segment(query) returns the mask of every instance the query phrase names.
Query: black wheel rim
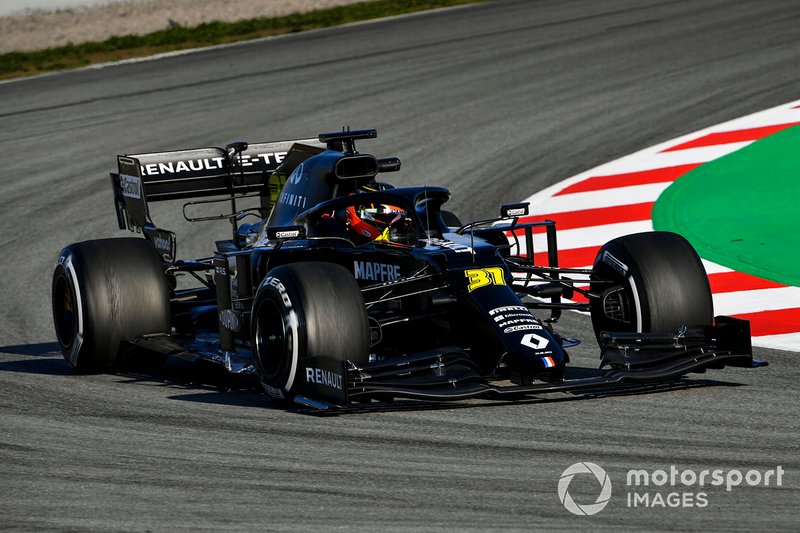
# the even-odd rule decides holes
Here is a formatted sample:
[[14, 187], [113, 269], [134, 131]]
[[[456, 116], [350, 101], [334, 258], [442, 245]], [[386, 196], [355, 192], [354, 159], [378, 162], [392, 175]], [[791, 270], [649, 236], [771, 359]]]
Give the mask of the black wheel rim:
[[604, 292], [601, 296], [601, 303], [604, 322], [612, 324], [621, 324], [628, 328], [635, 327], [633, 314], [635, 312], [633, 308], [634, 307], [633, 300], [628, 290], [624, 287], [620, 286], [616, 286]]
[[259, 308], [254, 337], [256, 357], [265, 375], [270, 378], [276, 377], [281, 371], [284, 358], [287, 348], [286, 328], [283, 313], [274, 302], [267, 300]]
[[74, 292], [67, 278], [63, 275], [59, 275], [56, 280], [54, 288], [53, 298], [54, 314], [57, 337], [60, 344], [63, 348], [67, 348], [71, 347], [77, 335], [78, 320], [77, 313], [77, 305]]

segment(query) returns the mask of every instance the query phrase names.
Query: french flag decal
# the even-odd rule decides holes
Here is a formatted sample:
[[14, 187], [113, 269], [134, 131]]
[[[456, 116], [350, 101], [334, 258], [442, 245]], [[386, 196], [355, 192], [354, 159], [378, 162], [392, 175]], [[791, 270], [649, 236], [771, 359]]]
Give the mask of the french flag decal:
[[544, 364], [545, 368], [550, 368], [555, 366], [555, 362], [551, 356], [546, 356], [542, 357]]

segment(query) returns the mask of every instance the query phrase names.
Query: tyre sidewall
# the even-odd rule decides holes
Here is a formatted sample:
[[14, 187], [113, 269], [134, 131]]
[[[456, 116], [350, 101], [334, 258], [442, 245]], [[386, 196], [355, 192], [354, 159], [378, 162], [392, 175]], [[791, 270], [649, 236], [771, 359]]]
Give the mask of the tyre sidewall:
[[[75, 260], [73, 255], [66, 249], [59, 257], [54, 272], [52, 288], [52, 301], [54, 324], [59, 345], [66, 361], [74, 368], [79, 368], [79, 356], [84, 346], [85, 338], [86, 318], [84, 312], [85, 305], [80, 288], [82, 284], [79, 280], [74, 264]], [[65, 296], [68, 291], [69, 297]], [[69, 298], [70, 304], [66, 303]], [[71, 309], [67, 309], [68, 305]]]
[[[296, 395], [299, 383], [298, 376], [300, 355], [306, 352], [307, 344], [302, 300], [291, 272], [276, 272], [263, 280], [256, 294], [252, 316], [253, 320], [252, 329], [254, 337], [253, 347], [256, 372], [265, 391], [274, 398], [281, 400], [290, 400]], [[258, 319], [263, 312], [275, 311], [279, 316], [282, 325], [284, 344], [278, 354], [268, 350], [270, 361], [269, 366], [265, 365], [259, 356], [256, 344], [267, 333]]]

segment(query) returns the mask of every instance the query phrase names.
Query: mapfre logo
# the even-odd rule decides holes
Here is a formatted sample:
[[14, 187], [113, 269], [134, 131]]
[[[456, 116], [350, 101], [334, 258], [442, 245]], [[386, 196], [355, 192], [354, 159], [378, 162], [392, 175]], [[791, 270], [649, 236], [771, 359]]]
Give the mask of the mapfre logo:
[[[612, 488], [610, 478], [603, 468], [591, 462], [580, 462], [570, 466], [563, 472], [558, 485], [558, 494], [561, 502], [567, 510], [576, 515], [585, 516], [590, 516], [598, 513], [607, 505], [612, 493]], [[579, 504], [574, 501], [568, 490], [570, 484], [575, 476], [582, 474], [593, 474], [600, 485], [600, 493], [594, 504]]]

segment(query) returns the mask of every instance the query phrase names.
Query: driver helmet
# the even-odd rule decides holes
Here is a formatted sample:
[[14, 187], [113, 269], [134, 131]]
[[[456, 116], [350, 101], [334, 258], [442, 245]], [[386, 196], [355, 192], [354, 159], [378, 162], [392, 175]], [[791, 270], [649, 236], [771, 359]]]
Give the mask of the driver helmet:
[[411, 244], [411, 236], [413, 232], [413, 223], [406, 210], [401, 207], [388, 204], [366, 204], [347, 207], [346, 213], [347, 222], [351, 231], [360, 237], [372, 241]]

